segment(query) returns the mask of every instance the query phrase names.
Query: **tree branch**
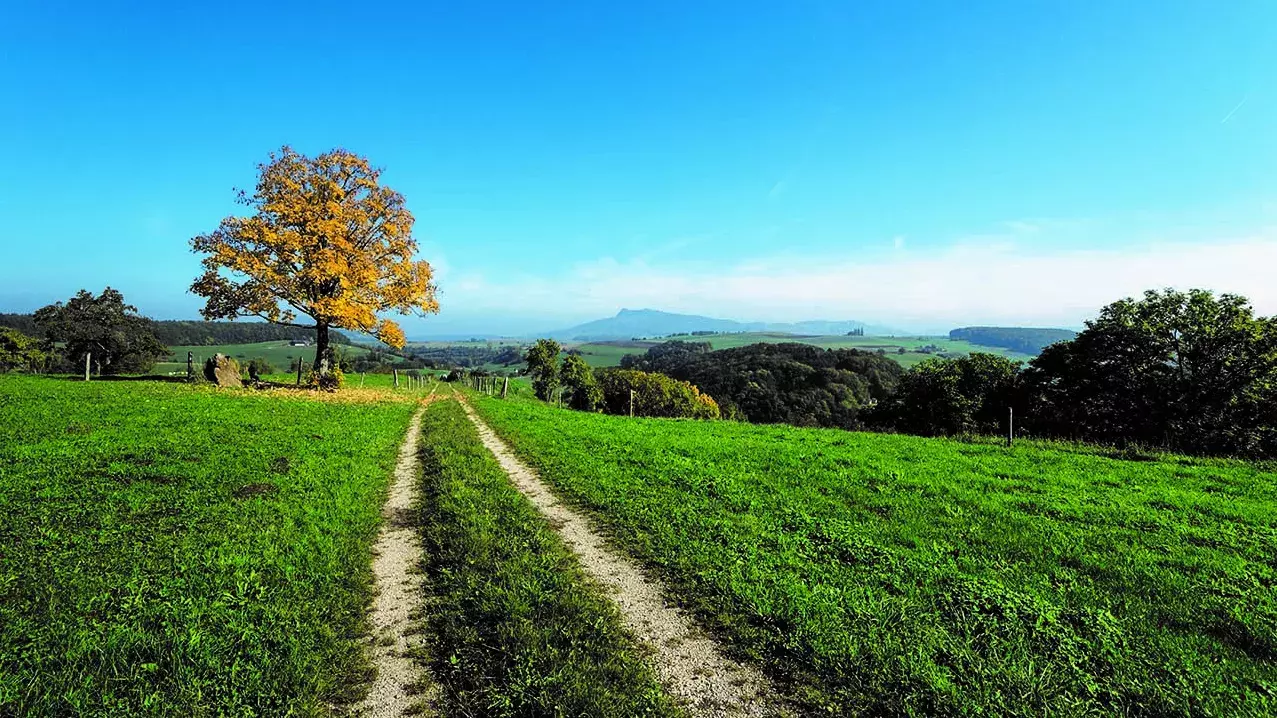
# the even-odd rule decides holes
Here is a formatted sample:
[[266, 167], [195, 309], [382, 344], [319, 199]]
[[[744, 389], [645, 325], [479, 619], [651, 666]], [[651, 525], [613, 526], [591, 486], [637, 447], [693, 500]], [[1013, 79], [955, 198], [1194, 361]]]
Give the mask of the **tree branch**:
[[251, 311], [241, 311], [237, 316], [247, 317], [254, 316], [263, 319], [269, 323], [283, 326], [287, 326], [306, 329], [317, 329], [316, 325], [306, 325], [289, 322], [274, 320], [262, 313]]

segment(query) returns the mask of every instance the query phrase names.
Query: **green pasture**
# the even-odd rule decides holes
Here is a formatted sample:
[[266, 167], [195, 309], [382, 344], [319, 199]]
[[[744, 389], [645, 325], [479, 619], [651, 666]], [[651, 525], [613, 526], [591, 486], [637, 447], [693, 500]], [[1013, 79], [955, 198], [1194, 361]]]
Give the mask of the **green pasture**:
[[1026, 442], [1009, 449], [991, 440], [961, 441], [735, 423], [623, 418], [555, 409], [535, 401], [475, 398], [480, 413], [568, 500], [593, 514], [619, 545], [668, 580], [674, 595], [742, 656], [760, 662], [808, 712], [832, 715], [1269, 716], [1277, 711], [1277, 474], [1242, 462], [1124, 453], [1071, 445]]
[[358, 697], [369, 670], [360, 641], [371, 591], [370, 552], [390, 471], [415, 403], [406, 397], [348, 403], [149, 381], [77, 381], [9, 375], [0, 381], [0, 715], [76, 715], [181, 716], [324, 715]]

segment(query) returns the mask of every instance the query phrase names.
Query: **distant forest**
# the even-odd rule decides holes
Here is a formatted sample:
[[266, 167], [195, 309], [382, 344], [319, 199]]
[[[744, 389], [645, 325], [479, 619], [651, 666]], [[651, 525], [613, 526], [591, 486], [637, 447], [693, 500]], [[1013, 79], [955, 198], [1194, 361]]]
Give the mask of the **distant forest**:
[[[146, 319], [157, 340], [167, 346], [240, 344], [299, 339], [314, 341], [316, 330], [258, 322], [203, 321], [195, 320], [154, 320]], [[0, 313], [0, 327], [11, 327], [29, 336], [38, 337], [43, 334], [31, 314]], [[340, 332], [334, 330], [331, 334], [331, 342], [338, 344], [352, 344], [351, 338]]]
[[864, 413], [891, 395], [904, 371], [897, 362], [879, 353], [850, 349], [826, 349], [799, 343], [765, 343], [714, 351], [707, 342], [669, 341], [649, 349], [646, 354], [622, 357], [622, 368], [656, 372], [691, 383], [716, 400], [725, 416], [756, 422], [856, 429], [864, 424]]
[[1277, 458], [1277, 317], [1257, 317], [1245, 297], [1202, 290], [1183, 292], [1168, 289], [1110, 303], [1078, 333], [1055, 329], [966, 328], [952, 331], [951, 338], [1038, 354], [1025, 365], [1002, 356], [979, 352], [964, 356], [927, 359], [905, 371], [884, 355], [852, 350], [825, 350], [805, 344], [758, 344], [713, 352], [706, 342], [670, 341], [622, 360], [622, 367], [661, 373], [691, 383], [719, 402], [724, 418], [743, 418], [753, 422], [861, 428], [934, 436], [1007, 434], [1012, 417], [1014, 435], [1091, 442], [1117, 447], [1122, 456], [1141, 457], [1148, 448], [1198, 454]]
[[408, 356], [420, 360], [428, 367], [448, 368], [457, 367], [477, 367], [487, 364], [495, 364], [510, 366], [524, 363], [524, 349], [518, 346], [509, 345], [499, 346], [474, 346], [456, 345], [431, 347], [425, 346], [411, 346], [404, 353]]
[[1071, 330], [1048, 328], [993, 327], [966, 327], [951, 330], [948, 337], [952, 340], [963, 340], [978, 345], [1003, 348], [1030, 355], [1037, 355], [1046, 347], [1057, 342], [1072, 340], [1078, 334]]

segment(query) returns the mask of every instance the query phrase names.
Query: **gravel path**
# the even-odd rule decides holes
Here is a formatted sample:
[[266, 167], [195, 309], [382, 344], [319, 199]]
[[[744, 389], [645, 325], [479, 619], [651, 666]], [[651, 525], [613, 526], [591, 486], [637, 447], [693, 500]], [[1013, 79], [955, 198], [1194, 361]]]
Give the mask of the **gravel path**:
[[712, 639], [697, 627], [689, 615], [664, 599], [668, 593], [661, 582], [647, 578], [636, 564], [609, 548], [601, 535], [592, 530], [586, 518], [558, 500], [542, 480], [513, 454], [509, 447], [480, 419], [467, 402], [461, 401], [465, 411], [477, 428], [484, 445], [493, 453], [516, 487], [548, 518], [566, 544], [576, 554], [584, 570], [611, 592], [627, 628], [652, 650], [652, 662], [658, 678], [673, 697], [683, 701], [693, 716], [719, 717], [785, 715], [764, 676], [758, 670], [726, 658]]
[[375, 580], [375, 596], [370, 617], [373, 629], [370, 656], [376, 668], [376, 675], [366, 698], [357, 710], [357, 715], [378, 718], [400, 718], [411, 708], [431, 703], [433, 696], [414, 688], [425, 674], [408, 652], [422, 643], [421, 635], [411, 635], [411, 616], [422, 608], [423, 589], [420, 569], [422, 547], [410, 512], [418, 490], [417, 459], [421, 413], [420, 409], [413, 417], [404, 441], [400, 448], [393, 484], [383, 510], [384, 523], [374, 548], [373, 568]]

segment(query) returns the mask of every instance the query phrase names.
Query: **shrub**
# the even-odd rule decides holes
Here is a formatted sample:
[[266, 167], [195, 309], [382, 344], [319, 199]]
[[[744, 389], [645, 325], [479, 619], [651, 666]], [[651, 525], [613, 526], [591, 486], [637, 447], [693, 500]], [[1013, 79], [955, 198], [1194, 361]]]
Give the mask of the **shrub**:
[[326, 374], [319, 374], [313, 371], [307, 374], [306, 383], [310, 386], [325, 391], [333, 392], [340, 388], [344, 383], [344, 374], [340, 368], [334, 367]]
[[267, 359], [259, 357], [253, 359], [248, 362], [245, 368], [249, 376], [255, 379], [263, 375], [275, 373], [275, 368], [271, 365]]
[[721, 415], [719, 407], [713, 398], [703, 393], [694, 385], [659, 374], [633, 370], [607, 368], [596, 370], [595, 374], [603, 395], [603, 405], [606, 413], [624, 415], [630, 413], [631, 391], [633, 391], [633, 411], [635, 416], [678, 418], [719, 419]]
[[34, 372], [39, 372], [50, 359], [50, 355], [40, 349], [39, 341], [14, 329], [0, 327], [0, 373], [13, 370]]

